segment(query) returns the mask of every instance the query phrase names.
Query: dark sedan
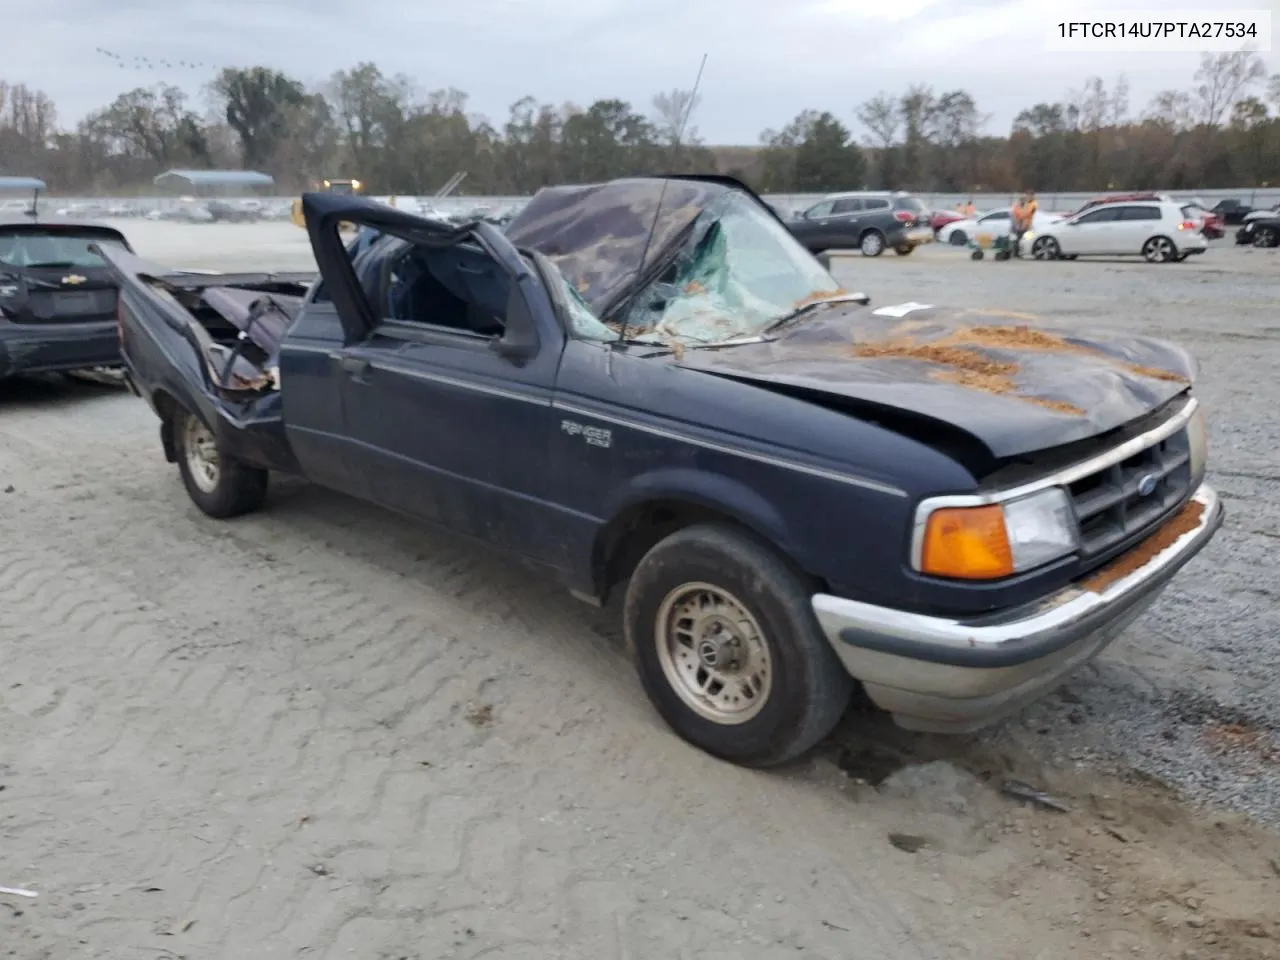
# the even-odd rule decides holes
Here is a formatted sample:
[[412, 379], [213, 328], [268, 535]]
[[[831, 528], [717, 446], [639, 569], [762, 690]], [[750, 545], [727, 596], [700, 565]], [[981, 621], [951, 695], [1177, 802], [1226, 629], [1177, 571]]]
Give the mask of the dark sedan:
[[119, 365], [116, 325], [117, 287], [102, 258], [88, 249], [92, 243], [131, 249], [125, 237], [115, 228], [93, 223], [60, 219], [38, 220], [25, 216], [0, 220], [0, 378], [21, 373], [43, 373]]
[[1280, 246], [1280, 214], [1246, 220], [1236, 233], [1235, 238], [1236, 245], [1244, 245], [1251, 244], [1257, 247], [1271, 247]]

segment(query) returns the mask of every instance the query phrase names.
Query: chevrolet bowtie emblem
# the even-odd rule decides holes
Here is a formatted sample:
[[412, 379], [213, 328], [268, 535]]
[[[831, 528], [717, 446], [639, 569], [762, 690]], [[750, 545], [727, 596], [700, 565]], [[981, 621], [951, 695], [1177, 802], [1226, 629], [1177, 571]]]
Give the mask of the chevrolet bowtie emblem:
[[73, 274], [61, 278], [61, 282], [64, 284], [77, 285], [86, 281], [86, 278], [82, 276]]

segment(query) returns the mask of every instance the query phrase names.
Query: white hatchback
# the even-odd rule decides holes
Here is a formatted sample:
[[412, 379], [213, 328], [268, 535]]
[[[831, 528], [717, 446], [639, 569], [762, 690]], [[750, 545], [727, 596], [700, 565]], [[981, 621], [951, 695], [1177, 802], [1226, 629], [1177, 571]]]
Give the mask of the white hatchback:
[[1078, 256], [1143, 256], [1148, 262], [1159, 263], [1181, 261], [1194, 254], [1201, 254], [1209, 247], [1195, 210], [1189, 205], [1163, 201], [1109, 203], [1091, 207], [1077, 215], [1024, 235], [1021, 250], [1038, 260], [1073, 259]]

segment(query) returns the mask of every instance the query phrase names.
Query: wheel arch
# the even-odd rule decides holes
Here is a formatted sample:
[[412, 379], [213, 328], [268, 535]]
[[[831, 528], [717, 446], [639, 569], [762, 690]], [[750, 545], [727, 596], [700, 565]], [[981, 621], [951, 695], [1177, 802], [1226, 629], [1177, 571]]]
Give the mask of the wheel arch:
[[700, 471], [674, 470], [635, 489], [617, 504], [596, 536], [592, 547], [591, 568], [593, 585], [598, 597], [604, 602], [614, 588], [627, 580], [645, 554], [656, 544], [676, 531], [700, 523], [720, 523], [734, 528], [774, 551], [800, 575], [819, 584], [820, 579], [808, 571], [802, 552], [789, 534], [785, 520], [767, 500], [739, 481]]

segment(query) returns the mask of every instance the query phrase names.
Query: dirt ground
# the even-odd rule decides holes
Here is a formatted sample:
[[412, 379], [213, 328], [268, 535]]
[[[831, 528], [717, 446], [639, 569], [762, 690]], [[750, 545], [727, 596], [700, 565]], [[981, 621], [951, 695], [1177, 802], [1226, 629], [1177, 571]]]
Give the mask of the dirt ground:
[[[742, 771], [688, 748], [660, 725], [623, 655], [614, 608], [596, 612], [483, 548], [298, 481], [275, 482], [265, 512], [223, 524], [198, 514], [160, 450], [155, 419], [143, 402], [107, 384], [28, 381], [0, 384], [0, 886], [35, 890], [35, 899], [0, 893], [0, 958], [177, 958], [761, 958], [1177, 958], [1280, 959], [1280, 836], [1267, 825], [1276, 767], [1273, 715], [1256, 704], [1276, 701], [1274, 576], [1263, 565], [1277, 528], [1275, 382], [1264, 354], [1280, 334], [1273, 315], [1280, 258], [1219, 243], [1200, 264], [972, 264], [948, 249], [841, 265], [837, 275], [883, 305], [904, 300], [955, 302], [1160, 330], [1190, 345], [1205, 365], [1205, 396], [1216, 417], [1210, 453], [1231, 514], [1223, 534], [1112, 653], [1050, 700], [983, 739], [908, 736], [856, 708], [814, 756], [778, 773]], [[1254, 772], [1236, 814], [1198, 781], [1152, 775], [1163, 755], [1113, 749], [1107, 729], [1136, 745], [1165, 743], [1181, 757], [1215, 731], [1222, 743], [1188, 768]], [[208, 248], [183, 265], [237, 268], [192, 227], [153, 226], [132, 233], [143, 256]], [[1047, 792], [1066, 812], [1004, 792], [1009, 777]], [[1212, 698], [1199, 714], [1185, 707], [1196, 692]]]

